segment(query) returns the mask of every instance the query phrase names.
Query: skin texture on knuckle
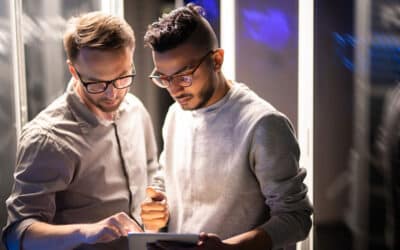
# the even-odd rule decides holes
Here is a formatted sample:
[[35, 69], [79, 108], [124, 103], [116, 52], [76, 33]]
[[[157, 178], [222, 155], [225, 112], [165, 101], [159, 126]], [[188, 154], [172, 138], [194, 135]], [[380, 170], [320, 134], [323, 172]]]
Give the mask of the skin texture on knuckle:
[[118, 223], [118, 221], [116, 217], [112, 217], [110, 218], [106, 221], [106, 225], [107, 227], [111, 227], [116, 224]]
[[165, 221], [163, 220], [155, 220], [154, 223], [155, 227], [160, 228], [161, 228], [165, 225]]
[[128, 216], [123, 212], [120, 212], [116, 214], [117, 219], [118, 218], [123, 218]]
[[150, 204], [150, 202], [146, 202], [142, 204], [141, 207], [142, 211], [148, 211], [150, 207], [151, 202]]
[[97, 241], [96, 239], [95, 242], [104, 242], [109, 241], [113, 239], [118, 237], [117, 233], [112, 229], [107, 227], [104, 227], [99, 233], [97, 237]]

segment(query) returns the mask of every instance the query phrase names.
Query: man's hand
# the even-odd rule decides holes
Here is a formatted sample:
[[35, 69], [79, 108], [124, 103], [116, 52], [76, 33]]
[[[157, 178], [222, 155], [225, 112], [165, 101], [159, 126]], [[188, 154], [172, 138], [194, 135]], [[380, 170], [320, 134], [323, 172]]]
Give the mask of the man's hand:
[[147, 200], [141, 204], [141, 218], [143, 222], [145, 229], [151, 231], [158, 231], [162, 228], [165, 227], [169, 219], [169, 215], [168, 206], [165, 194], [152, 188], [151, 186], [146, 189]]
[[224, 243], [217, 235], [213, 234], [201, 233], [199, 236], [199, 240], [196, 245], [186, 243], [169, 241], [159, 241], [152, 243], [147, 244], [147, 250], [235, 250], [237, 249], [235, 245], [231, 244]]
[[272, 242], [270, 236], [262, 229], [257, 228], [239, 235], [234, 236], [223, 241], [221, 240], [219, 236], [215, 234], [207, 233], [202, 232], [199, 236], [199, 240], [195, 246], [191, 245], [191, 246], [186, 243], [169, 241], [158, 241], [147, 244], [147, 250], [239, 250], [244, 249], [261, 250], [272, 249]]
[[38, 221], [31, 224], [26, 230], [22, 243], [22, 249], [46, 249], [69, 250], [74, 248], [82, 244], [86, 244], [103, 243], [115, 240], [122, 236], [126, 236], [128, 232], [133, 231], [141, 232], [142, 231], [139, 225], [125, 213], [121, 212], [106, 218], [96, 223], [84, 224], [54, 225]]
[[221, 240], [218, 235], [209, 233], [204, 233], [204, 232], [200, 234], [197, 249], [208, 250], [232, 250], [236, 249], [235, 245], [226, 243]]
[[142, 230], [140, 226], [125, 213], [121, 212], [111, 216], [99, 222], [91, 224], [83, 224], [80, 230], [85, 239], [84, 241], [89, 244], [105, 242], [109, 242], [122, 236], [127, 236], [128, 232], [134, 231], [137, 232], [141, 232]]

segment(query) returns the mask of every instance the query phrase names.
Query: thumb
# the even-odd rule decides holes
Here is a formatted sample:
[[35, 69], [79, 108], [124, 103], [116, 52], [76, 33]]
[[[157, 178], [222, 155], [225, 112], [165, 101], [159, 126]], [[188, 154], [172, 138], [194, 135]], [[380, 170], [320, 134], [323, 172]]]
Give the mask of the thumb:
[[162, 192], [158, 191], [152, 187], [147, 187], [146, 189], [146, 193], [148, 197], [152, 199], [152, 201], [161, 201], [165, 199], [165, 195]]

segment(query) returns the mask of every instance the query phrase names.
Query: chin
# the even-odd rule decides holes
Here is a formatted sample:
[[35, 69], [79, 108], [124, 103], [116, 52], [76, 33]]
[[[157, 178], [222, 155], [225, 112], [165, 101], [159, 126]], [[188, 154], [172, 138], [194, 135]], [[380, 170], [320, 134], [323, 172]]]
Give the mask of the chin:
[[194, 106], [189, 104], [184, 104], [182, 105], [181, 103], [180, 105], [183, 110], [187, 110], [188, 111], [197, 109], [198, 108]]
[[118, 106], [117, 108], [106, 108], [102, 107], [101, 110], [105, 113], [110, 113], [114, 112], [118, 110]]
[[195, 106], [190, 108], [192, 109], [189, 110], [195, 110], [200, 109], [206, 107], [206, 103], [202, 102], [200, 103], [199, 103]]
[[110, 106], [99, 105], [99, 107], [98, 105], [99, 109], [106, 113], [109, 113], [117, 111], [121, 103], [117, 103], [116, 105]]
[[181, 106], [182, 109], [186, 111], [188, 111], [195, 110], [193, 108]]

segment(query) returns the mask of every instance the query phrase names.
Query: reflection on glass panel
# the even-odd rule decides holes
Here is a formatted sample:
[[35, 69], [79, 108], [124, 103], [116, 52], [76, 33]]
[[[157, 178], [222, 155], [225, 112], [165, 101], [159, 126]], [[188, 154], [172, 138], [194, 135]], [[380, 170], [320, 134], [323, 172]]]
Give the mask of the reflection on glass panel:
[[246, 84], [288, 116], [297, 128], [297, 73], [298, 63], [297, 59], [298, 53], [298, 2], [289, 0], [250, 0], [246, 1], [237, 1], [236, 12], [236, 78]]
[[26, 67], [27, 92], [28, 100], [28, 115], [30, 120], [39, 112], [57, 97], [63, 93], [70, 78], [70, 74], [65, 64], [66, 58], [63, 48], [62, 37], [66, 27], [66, 23], [69, 17], [88, 11], [99, 10], [101, 5], [100, 0], [39, 0], [33, 1], [27, 0], [23, 0], [23, 20], [22, 18]]
[[[0, 229], [6, 224], [6, 215], [7, 217], [4, 200], [8, 197], [12, 184], [12, 174], [14, 167], [16, 142], [15, 116], [14, 113], [14, 100], [12, 70], [12, 55], [10, 49], [12, 45], [9, 9], [9, 0], [0, 0], [0, 91], [0, 162], [2, 163], [0, 169], [0, 218]], [[4, 247], [0, 245], [0, 249], [4, 250]]]
[[214, 30], [218, 38], [220, 37], [220, 0], [185, 0], [184, 3], [185, 5], [189, 3], [194, 3], [199, 5], [203, 7], [206, 13], [205, 17], [209, 22]]
[[[26, 65], [26, 71], [29, 119], [31, 119], [48, 104], [63, 92], [70, 77], [65, 62], [66, 58], [62, 43], [62, 37], [68, 18], [81, 13], [100, 9], [100, 0], [38, 0], [32, 1], [22, 0], [23, 13], [22, 22], [22, 27]], [[0, 171], [0, 230], [6, 224], [7, 216], [5, 206], [5, 201], [10, 193], [13, 181], [12, 175], [14, 170], [17, 139], [15, 112], [15, 97], [14, 93], [13, 70], [14, 63], [12, 57], [12, 40], [10, 22], [10, 0], [0, 0], [0, 125], [0, 160], [1, 164]], [[4, 246], [0, 242], [0, 250], [5, 250]]]

